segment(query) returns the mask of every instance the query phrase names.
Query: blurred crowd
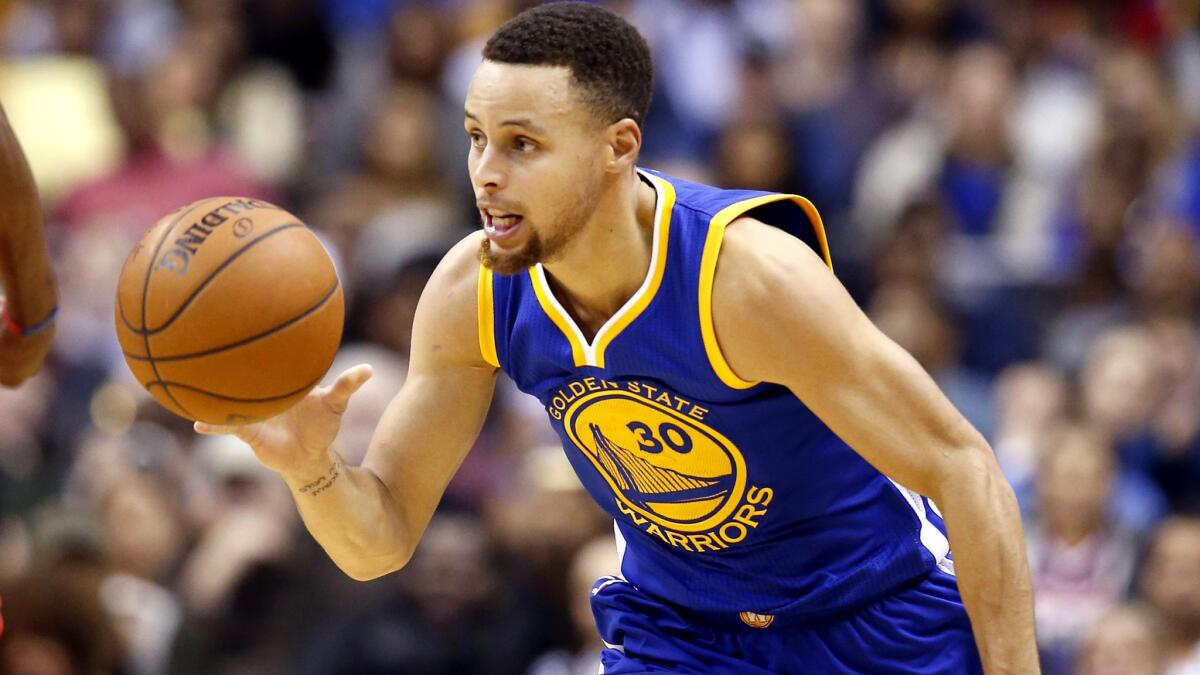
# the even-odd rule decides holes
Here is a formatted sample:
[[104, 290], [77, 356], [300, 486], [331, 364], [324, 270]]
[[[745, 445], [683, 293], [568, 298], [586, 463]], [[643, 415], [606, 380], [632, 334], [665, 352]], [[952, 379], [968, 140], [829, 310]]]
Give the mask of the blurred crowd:
[[[284, 485], [234, 439], [202, 437], [149, 400], [125, 368], [112, 325], [117, 274], [136, 237], [184, 202], [220, 194], [265, 198], [299, 214], [333, 251], [349, 297], [344, 349], [333, 369], [368, 361], [377, 372], [349, 409], [337, 446], [351, 463], [360, 459], [382, 408], [404, 381], [414, 304], [443, 251], [478, 223], [466, 171], [460, 107], [484, 39], [527, 0], [4, 0], [0, 2], [0, 97], [27, 152], [41, 190], [63, 298], [56, 346], [45, 373], [18, 391], [0, 390], [0, 587], [7, 630], [0, 644], [0, 672], [162, 674], [595, 673], [599, 647], [586, 601], [592, 580], [617, 570], [611, 524], [581, 491], [536, 403], [502, 380], [487, 424], [407, 569], [365, 585], [343, 577], [304, 531]], [[1200, 663], [1200, 0], [617, 0], [605, 3], [644, 31], [657, 61], [655, 100], [645, 126], [643, 165], [717, 185], [794, 192], [808, 196], [824, 214], [838, 275], [878, 325], [917, 358], [964, 414], [988, 437], [1022, 504], [1034, 583], [1040, 647], [1047, 675], [1196, 675]]]

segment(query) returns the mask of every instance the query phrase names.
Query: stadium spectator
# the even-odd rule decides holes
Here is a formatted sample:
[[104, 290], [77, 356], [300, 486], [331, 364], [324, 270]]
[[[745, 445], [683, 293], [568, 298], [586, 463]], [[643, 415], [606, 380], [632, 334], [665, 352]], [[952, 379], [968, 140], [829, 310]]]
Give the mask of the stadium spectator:
[[1037, 508], [1025, 531], [1035, 594], [1035, 612], [1043, 671], [1048, 675], [1071, 675], [1078, 646], [1085, 633], [1109, 607], [1120, 601], [1132, 578], [1135, 548], [1134, 536], [1112, 520], [1109, 509], [1117, 464], [1111, 447], [1102, 435], [1084, 428], [1066, 425], [1045, 435], [1037, 482]]
[[1190, 675], [1200, 671], [1200, 516], [1175, 516], [1163, 522], [1153, 536], [1144, 566], [1139, 577], [1141, 591], [1149, 607], [1160, 621], [1167, 675]]
[[1135, 605], [1119, 605], [1109, 610], [1092, 625], [1080, 648], [1077, 675], [1162, 675], [1164, 658], [1162, 650], [1162, 628], [1158, 621], [1142, 607]]

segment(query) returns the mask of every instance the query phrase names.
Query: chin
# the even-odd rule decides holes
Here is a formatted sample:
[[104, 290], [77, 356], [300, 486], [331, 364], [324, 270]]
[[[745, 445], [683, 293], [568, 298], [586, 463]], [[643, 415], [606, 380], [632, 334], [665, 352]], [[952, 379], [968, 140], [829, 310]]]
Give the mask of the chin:
[[496, 273], [505, 276], [520, 274], [540, 261], [540, 247], [527, 243], [514, 250], [498, 251], [492, 248], [490, 240], [485, 237], [482, 241], [479, 257], [482, 264]]

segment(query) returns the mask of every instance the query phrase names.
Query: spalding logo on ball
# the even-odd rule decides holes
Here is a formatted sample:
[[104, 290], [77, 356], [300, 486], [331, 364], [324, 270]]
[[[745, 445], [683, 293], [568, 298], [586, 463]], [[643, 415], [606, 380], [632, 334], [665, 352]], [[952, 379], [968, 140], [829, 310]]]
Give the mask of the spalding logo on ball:
[[164, 217], [146, 233], [125, 261], [118, 285], [115, 312], [116, 332], [129, 368], [160, 405], [185, 418], [216, 424], [240, 424], [272, 417], [294, 404], [324, 377], [339, 347], [344, 315], [343, 292], [331, 259], [314, 234], [291, 213], [268, 203], [249, 198], [219, 197], [194, 202]]

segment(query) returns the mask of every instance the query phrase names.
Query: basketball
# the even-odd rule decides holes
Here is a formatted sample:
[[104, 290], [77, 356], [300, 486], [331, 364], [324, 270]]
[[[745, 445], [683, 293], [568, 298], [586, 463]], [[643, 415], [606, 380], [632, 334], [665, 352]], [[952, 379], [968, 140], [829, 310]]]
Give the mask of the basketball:
[[129, 369], [160, 405], [185, 418], [215, 424], [244, 424], [279, 414], [303, 397], [328, 371], [340, 342], [344, 312], [343, 292], [332, 261], [315, 235], [293, 214], [263, 201], [237, 197], [217, 197], [191, 203], [162, 218], [142, 238], [125, 260], [118, 284], [115, 311], [116, 332]]

